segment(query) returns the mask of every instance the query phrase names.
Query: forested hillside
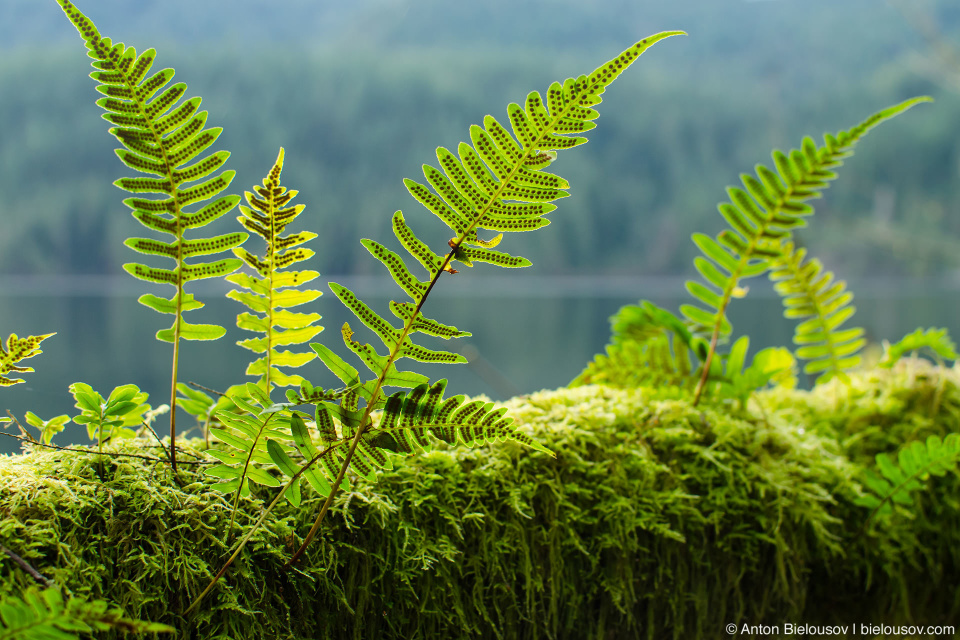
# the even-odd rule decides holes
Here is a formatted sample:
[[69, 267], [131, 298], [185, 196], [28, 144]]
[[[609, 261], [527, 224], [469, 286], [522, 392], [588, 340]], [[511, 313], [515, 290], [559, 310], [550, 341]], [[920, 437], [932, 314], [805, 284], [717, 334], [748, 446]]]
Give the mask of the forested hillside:
[[[501, 116], [502, 106], [574, 69], [586, 71], [641, 36], [665, 29], [684, 29], [690, 36], [660, 45], [605, 96], [604, 122], [584, 152], [559, 160], [574, 189], [552, 217], [559, 223], [525, 244], [538, 273], [680, 274], [688, 271], [695, 249], [688, 237], [693, 230], [715, 232], [722, 225], [714, 207], [740, 173], [768, 160], [769, 148], [798, 146], [801, 136], [846, 128], [872, 111], [912, 95], [931, 94], [937, 99], [865, 142], [818, 210], [817, 220], [799, 239], [846, 277], [868, 274], [941, 275], [960, 270], [960, 58], [951, 59], [949, 43], [960, 48], [960, 6], [948, 0], [896, 4], [870, 0], [633, 2], [512, 1], [368, 0], [364, 2], [122, 2], [114, 0], [82, 4], [107, 35], [142, 49], [159, 48], [158, 65], [174, 67], [191, 94], [203, 96], [211, 125], [225, 127], [219, 145], [234, 152], [228, 166], [239, 171], [233, 189], [249, 188], [269, 167], [280, 145], [286, 148], [285, 182], [299, 186], [306, 227], [321, 234], [313, 266], [323, 274], [366, 273], [377, 269], [358, 241], [361, 236], [390, 242], [389, 214], [420, 207], [404, 192], [402, 177], [417, 178], [438, 145], [453, 147], [486, 112]], [[6, 0], [0, 7], [0, 274], [118, 273], [133, 254], [121, 242], [139, 231], [111, 181], [130, 172], [110, 153], [118, 144], [106, 133], [81, 43], [54, 1]], [[228, 215], [221, 228], [236, 224]]]

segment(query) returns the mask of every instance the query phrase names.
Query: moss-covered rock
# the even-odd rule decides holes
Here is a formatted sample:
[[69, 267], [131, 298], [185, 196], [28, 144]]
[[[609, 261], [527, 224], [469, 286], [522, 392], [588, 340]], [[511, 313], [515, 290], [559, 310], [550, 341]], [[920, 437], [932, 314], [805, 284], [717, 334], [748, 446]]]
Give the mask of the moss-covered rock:
[[[556, 459], [509, 444], [470, 449], [438, 448], [397, 464], [372, 486], [356, 478], [296, 570], [281, 568], [316, 516], [321, 500], [307, 494], [299, 511], [282, 502], [195, 616], [180, 615], [223, 563], [231, 497], [220, 494], [199, 473], [181, 487], [173, 482], [167, 464], [135, 457], [105, 457], [39, 449], [0, 460], [0, 542], [77, 595], [110, 599], [134, 617], [173, 624], [184, 638], [705, 638], [722, 637], [729, 622], [879, 622], [957, 623], [960, 616], [960, 485], [956, 477], [934, 478], [913, 515], [899, 514], [864, 528], [867, 510], [852, 503], [862, 490], [857, 480], [876, 452], [893, 450], [905, 439], [960, 430], [958, 372], [911, 367], [854, 375], [851, 387], [828, 385], [811, 392], [776, 390], [757, 394], [748, 413], [734, 416], [726, 406], [692, 407], [666, 390], [619, 390], [596, 386], [537, 393], [508, 401], [511, 413], [531, 435], [558, 453]], [[31, 578], [7, 562], [0, 573], [0, 589], [17, 593]], [[254, 499], [241, 501], [240, 525], [250, 526], [264, 505]], [[112, 451], [153, 457], [162, 454], [144, 443], [126, 442]], [[184, 460], [202, 458], [201, 441], [186, 442]]]

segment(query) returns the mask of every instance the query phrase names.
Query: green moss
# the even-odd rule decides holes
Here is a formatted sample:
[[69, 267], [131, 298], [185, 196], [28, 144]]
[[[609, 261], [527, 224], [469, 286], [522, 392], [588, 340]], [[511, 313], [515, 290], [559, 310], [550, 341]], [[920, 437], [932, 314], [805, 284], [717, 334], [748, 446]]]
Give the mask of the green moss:
[[[222, 565], [231, 498], [212, 490], [203, 477], [178, 488], [165, 464], [130, 458], [107, 459], [100, 479], [97, 456], [38, 450], [0, 462], [0, 542], [76, 594], [107, 598], [123, 607], [128, 615], [175, 625], [183, 638], [683, 638], [716, 637], [729, 621], [869, 622], [913, 620], [924, 624], [957, 621], [960, 549], [956, 478], [936, 479], [916, 513], [861, 531], [867, 511], [853, 505], [861, 469], [876, 450], [889, 450], [904, 438], [957, 429], [957, 372], [915, 367], [853, 375], [852, 389], [828, 384], [814, 392], [778, 390], [757, 394], [749, 412], [737, 417], [721, 406], [697, 407], [657, 389], [619, 390], [596, 386], [537, 393], [507, 402], [522, 428], [558, 454], [556, 460], [512, 445], [437, 450], [403, 461], [373, 486], [355, 478], [353, 491], [339, 496], [333, 513], [297, 571], [280, 570], [316, 515], [320, 501], [308, 493], [298, 513], [282, 502], [195, 617], [178, 616]], [[18, 590], [30, 584], [28, 576], [4, 564], [0, 588]], [[246, 527], [258, 516], [262, 503], [248, 500], [237, 520]], [[158, 449], [139, 450], [136, 442], [118, 444], [115, 451], [157, 455]], [[200, 441], [183, 443], [189, 453], [202, 457]]]

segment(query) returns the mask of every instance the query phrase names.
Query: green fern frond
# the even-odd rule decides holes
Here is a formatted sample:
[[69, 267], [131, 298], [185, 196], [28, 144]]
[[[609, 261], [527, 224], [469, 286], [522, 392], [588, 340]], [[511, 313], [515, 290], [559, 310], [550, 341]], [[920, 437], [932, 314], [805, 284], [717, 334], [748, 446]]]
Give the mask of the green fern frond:
[[707, 373], [717, 344], [733, 330], [725, 314], [731, 299], [745, 295], [741, 280], [763, 274], [771, 268], [779, 252], [774, 243], [789, 240], [793, 229], [805, 226], [805, 218], [815, 211], [806, 201], [819, 197], [836, 175], [832, 170], [842, 164], [842, 159], [851, 155], [857, 142], [874, 127], [920, 103], [931, 101], [930, 97], [919, 97], [905, 101], [876, 113], [849, 130], [825, 135], [823, 146], [818, 147], [811, 137], [804, 138], [800, 149], [794, 149], [788, 154], [775, 150], [772, 155], [776, 171], [757, 164], [755, 176], [741, 174], [744, 189], [728, 187], [729, 202], [722, 203], [717, 207], [730, 226], [714, 239], [704, 234], [696, 233], [691, 237], [703, 254], [695, 259], [695, 267], [706, 282], [687, 281], [687, 291], [703, 305], [682, 304], [680, 310], [696, 333], [710, 336], [710, 347], [704, 372], [692, 402], [697, 403], [707, 382]]
[[[89, 75], [98, 82], [97, 90], [106, 96], [96, 103], [107, 112], [102, 117], [115, 126], [109, 130], [124, 147], [115, 152], [127, 167], [156, 177], [120, 178], [114, 185], [137, 196], [123, 200], [137, 220], [149, 230], [174, 237], [172, 243], [149, 238], [129, 238], [124, 243], [138, 253], [163, 256], [175, 262], [173, 269], [159, 268], [137, 263], [124, 264], [124, 270], [140, 280], [174, 286], [175, 292], [170, 299], [144, 293], [138, 302], [160, 313], [174, 315], [173, 326], [156, 332], [156, 339], [173, 343], [170, 401], [170, 458], [176, 472], [176, 393], [180, 340], [215, 340], [225, 335], [225, 328], [212, 324], [192, 324], [183, 319], [185, 312], [205, 306], [184, 288], [188, 282], [231, 274], [244, 264], [237, 258], [225, 258], [210, 262], [187, 262], [196, 257], [217, 254], [241, 245], [249, 235], [236, 232], [208, 238], [186, 239], [186, 232], [209, 224], [235, 207], [240, 196], [229, 195], [207, 202], [229, 187], [235, 171], [216, 173], [231, 155], [225, 151], [202, 155], [219, 137], [222, 128], [206, 128], [207, 111], [197, 112], [202, 99], [196, 97], [180, 101], [186, 91], [185, 83], [170, 84], [175, 70], [167, 68], [148, 76], [157, 52], [150, 48], [138, 56], [135, 49], [102, 37], [94, 24], [68, 0], [57, 1], [83, 38], [96, 70]], [[139, 194], [160, 194], [159, 198], [143, 197]], [[199, 208], [189, 212], [185, 209], [196, 204]]]
[[899, 341], [891, 345], [884, 344], [884, 355], [879, 363], [879, 367], [892, 368], [905, 354], [923, 349], [930, 349], [937, 357], [949, 360], [957, 360], [956, 346], [947, 333], [947, 329], [930, 328], [925, 331], [919, 328], [905, 336]]
[[951, 433], [942, 440], [936, 436], [929, 436], [925, 442], [915, 441], [903, 447], [899, 452], [895, 463], [887, 454], [881, 453], [876, 455], [878, 473], [869, 469], [865, 470], [864, 481], [867, 492], [856, 500], [856, 504], [872, 509], [867, 522], [875, 515], [892, 513], [894, 504], [910, 508], [914, 503], [912, 494], [925, 488], [925, 484], [930, 475], [941, 477], [945, 476], [947, 472], [956, 470], [960, 461], [960, 434]]
[[[505, 232], [532, 231], [549, 223], [543, 216], [556, 208], [552, 202], [566, 196], [567, 180], [543, 171], [556, 157], [556, 151], [584, 144], [587, 138], [571, 135], [592, 129], [599, 114], [592, 107], [601, 102], [601, 94], [642, 52], [660, 40], [681, 32], [666, 32], [644, 39], [589, 75], [550, 85], [545, 103], [539, 92], [530, 92], [523, 107], [513, 103], [507, 108], [513, 134], [489, 115], [484, 118], [484, 126], [470, 127], [470, 143], [460, 143], [456, 154], [441, 147], [436, 151], [440, 169], [425, 164], [423, 170], [427, 184], [404, 180], [409, 193], [448, 226], [454, 235], [448, 242], [450, 251], [441, 256], [419, 239], [398, 210], [393, 217], [393, 232], [403, 247], [427, 273], [426, 281], [414, 275], [401, 256], [373, 240], [363, 240], [364, 247], [381, 262], [412, 301], [390, 305], [403, 325], [396, 328], [344, 286], [331, 282], [333, 292], [381, 341], [388, 354], [380, 355], [373, 346], [352, 340], [353, 330], [345, 324], [342, 331], [346, 346], [358, 356], [376, 377], [372, 385], [358, 384], [357, 392], [373, 410], [383, 407], [388, 378], [401, 387], [413, 388], [425, 380], [394, 369], [394, 363], [402, 357], [429, 363], [466, 363], [460, 354], [429, 349], [413, 343], [411, 334], [420, 332], [445, 338], [459, 337], [466, 334], [420, 314], [423, 302], [443, 272], [457, 273], [451, 263], [458, 262], [469, 267], [475, 262], [486, 262], [511, 269], [531, 265], [528, 259], [493, 250]], [[491, 240], [482, 240], [476, 232], [481, 229], [497, 233]]]
[[251, 363], [246, 371], [248, 375], [260, 376], [258, 383], [268, 392], [274, 386], [299, 385], [303, 380], [302, 376], [283, 373], [277, 367], [299, 367], [317, 356], [313, 353], [297, 353], [275, 350], [279, 346], [305, 343], [322, 331], [324, 327], [312, 326], [321, 316], [315, 313], [296, 313], [285, 310], [317, 299], [323, 293], [316, 290], [301, 290], [300, 286], [317, 278], [320, 274], [315, 271], [290, 271], [285, 268], [314, 256], [314, 251], [299, 246], [317, 236], [313, 232], [300, 232], [282, 236], [285, 227], [303, 211], [305, 205], [285, 206], [299, 193], [280, 186], [280, 176], [283, 167], [284, 151], [281, 147], [276, 161], [261, 186], [255, 186], [256, 196], [248, 191], [244, 194], [249, 206], [239, 205], [242, 215], [237, 218], [247, 230], [262, 237], [267, 245], [266, 254], [261, 258], [239, 247], [233, 249], [234, 253], [259, 274], [259, 278], [243, 273], [228, 275], [227, 280], [246, 289], [246, 293], [234, 290], [226, 295], [248, 306], [255, 313], [241, 313], [237, 319], [237, 327], [263, 333], [264, 337], [247, 339], [236, 343], [263, 356]]
[[682, 305], [680, 311], [691, 323], [697, 333], [720, 336], [729, 334], [732, 328], [726, 317], [726, 309], [732, 297], [737, 297], [742, 279], [761, 275], [771, 268], [773, 260], [780, 254], [768, 242], [789, 238], [793, 229], [805, 226], [804, 217], [813, 214], [813, 209], [806, 201], [819, 197], [836, 175], [832, 170], [842, 164], [842, 159], [851, 155], [857, 142], [874, 127], [919, 103], [930, 101], [929, 97], [917, 97], [880, 111], [849, 130], [825, 136], [824, 145], [818, 147], [811, 137], [804, 138], [800, 149], [794, 149], [788, 154], [775, 150], [772, 155], [776, 171], [757, 164], [755, 177], [745, 174], [740, 175], [744, 189], [728, 187], [729, 201], [718, 205], [719, 210], [730, 226], [714, 239], [704, 234], [693, 234], [693, 240], [704, 255], [695, 259], [695, 266], [707, 284], [695, 281], [687, 281], [687, 290], [704, 306]]
[[225, 334], [225, 328], [214, 325], [187, 323], [182, 317], [183, 312], [204, 306], [191, 295], [184, 292], [184, 285], [191, 281], [226, 275], [240, 268], [242, 262], [234, 257], [213, 262], [187, 262], [188, 258], [220, 253], [244, 243], [248, 234], [237, 232], [210, 238], [186, 240], [185, 231], [207, 225], [232, 209], [239, 200], [239, 196], [223, 196], [193, 212], [185, 212], [185, 207], [205, 202], [227, 188], [234, 177], [235, 171], [227, 171], [211, 177], [227, 160], [230, 152], [222, 151], [205, 156], [188, 165], [214, 143], [221, 133], [221, 128], [205, 128], [207, 112], [198, 112], [200, 98], [181, 99], [186, 91], [185, 83], [170, 84], [175, 70], [165, 69], [148, 76], [157, 52], [151, 48], [137, 56], [135, 49], [101, 36], [95, 25], [68, 0], [57, 0], [85, 41], [95, 70], [90, 76], [98, 82], [97, 90], [105, 95], [96, 103], [107, 112], [102, 117], [115, 126], [109, 130], [125, 148], [116, 150], [118, 157], [130, 169], [157, 177], [120, 178], [115, 185], [128, 192], [162, 194], [158, 199], [135, 197], [124, 200], [136, 219], [153, 231], [173, 236], [172, 243], [144, 238], [130, 238], [124, 243], [138, 253], [164, 256], [175, 261], [174, 269], [162, 269], [136, 263], [123, 265], [126, 271], [140, 280], [175, 286], [176, 292], [170, 300], [147, 293], [139, 299], [141, 303], [161, 313], [175, 315], [173, 327], [157, 332], [157, 339], [164, 341], [216, 339]]
[[612, 329], [611, 343], [605, 347], [606, 355], [598, 354], [569, 386], [596, 384], [627, 388], [649, 385], [692, 386], [694, 366], [690, 356], [690, 350], [702, 361], [706, 354], [707, 344], [703, 339], [693, 335], [680, 319], [669, 312], [647, 301], [641, 301], [639, 305], [626, 305], [610, 318]]
[[111, 609], [108, 603], [102, 600], [88, 601], [70, 596], [65, 602], [59, 591], [55, 588], [39, 589], [31, 586], [19, 597], [9, 595], [0, 600], [0, 640], [76, 640], [80, 634], [113, 629], [127, 633], [171, 633], [176, 630], [168, 625], [132, 619], [123, 616], [119, 609]]
[[804, 368], [804, 374], [820, 373], [816, 383], [823, 383], [835, 377], [848, 380], [846, 372], [860, 363], [861, 358], [858, 352], [866, 342], [863, 329], [858, 327], [839, 330], [840, 326], [854, 314], [855, 308], [851, 303], [854, 294], [846, 290], [846, 283], [841, 280], [834, 281], [833, 272], [823, 273], [823, 265], [816, 257], [805, 261], [806, 249], [796, 248], [791, 240], [780, 245], [781, 256], [772, 259], [769, 276], [785, 307], [784, 318], [804, 320], [796, 326], [794, 340], [799, 347], [796, 352], [797, 357], [808, 361]]
[[20, 338], [15, 334], [9, 334], [5, 349], [0, 341], [0, 386], [9, 386], [25, 382], [19, 378], [9, 378], [5, 376], [11, 372], [20, 373], [34, 372], [34, 368], [17, 366], [17, 362], [43, 354], [39, 346], [42, 341], [56, 334], [52, 333], [38, 336], [29, 336], [25, 338]]

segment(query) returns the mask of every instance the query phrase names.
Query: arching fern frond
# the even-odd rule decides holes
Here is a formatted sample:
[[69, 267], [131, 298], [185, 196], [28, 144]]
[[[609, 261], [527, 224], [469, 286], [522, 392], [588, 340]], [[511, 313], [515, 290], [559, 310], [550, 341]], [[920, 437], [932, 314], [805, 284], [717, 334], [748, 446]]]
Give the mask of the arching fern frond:
[[107, 602], [102, 600], [89, 601], [71, 596], [65, 601], [57, 588], [39, 589], [31, 586], [19, 597], [9, 595], [0, 600], [0, 640], [77, 640], [79, 634], [113, 629], [129, 633], [171, 633], [176, 630], [169, 625], [126, 618], [119, 609], [111, 608]]
[[905, 336], [897, 343], [884, 345], [884, 355], [878, 366], [886, 368], [892, 368], [905, 354], [925, 349], [931, 351], [936, 357], [948, 360], [957, 360], [956, 346], [947, 333], [947, 329], [930, 328], [925, 331], [919, 328]]
[[[363, 240], [364, 247], [381, 262], [412, 301], [391, 304], [391, 310], [403, 323], [396, 328], [344, 286], [331, 282], [332, 291], [382, 341], [387, 355], [379, 355], [373, 346], [352, 340], [353, 330], [346, 324], [342, 331], [346, 346], [362, 360], [375, 376], [372, 385], [358, 385], [358, 392], [368, 404], [369, 410], [382, 408], [386, 396], [382, 389], [391, 378], [409, 389], [425, 382], [424, 378], [398, 374], [393, 363], [402, 357], [424, 362], [467, 362], [460, 354], [429, 349], [413, 343], [411, 335], [418, 332], [448, 338], [470, 335], [421, 315], [422, 304], [444, 271], [455, 273], [453, 261], [469, 266], [478, 261], [509, 268], [529, 266], [529, 260], [493, 250], [505, 232], [534, 230], [549, 223], [543, 216], [556, 208], [551, 202], [566, 196], [567, 180], [543, 171], [556, 156], [556, 151], [586, 143], [586, 138], [568, 135], [593, 129], [598, 113], [592, 107], [601, 102], [601, 94], [642, 52], [660, 40], [682, 32], [667, 32], [646, 38], [591, 74], [549, 86], [546, 103], [538, 92], [530, 92], [523, 107], [513, 103], [507, 108], [513, 135], [491, 116], [485, 116], [484, 127], [470, 127], [470, 143], [460, 143], [456, 155], [443, 147], [437, 150], [439, 169], [429, 165], [422, 167], [428, 186], [412, 180], [404, 180], [409, 192], [453, 231], [448, 254], [438, 255], [416, 236], [399, 210], [393, 216], [393, 231], [399, 242], [427, 273], [427, 281], [416, 277], [398, 254], [372, 240]], [[499, 233], [489, 241], [481, 240], [476, 233], [479, 228]]]
[[[705, 282], [687, 281], [687, 290], [704, 306], [682, 305], [680, 311], [688, 319], [696, 333], [710, 336], [711, 344], [705, 373], [710, 370], [709, 362], [721, 337], [728, 335], [732, 329], [725, 312], [732, 298], [746, 295], [740, 280], [765, 273], [779, 254], [770, 241], [788, 240], [793, 229], [806, 225], [804, 218], [814, 213], [807, 201], [819, 197], [837, 175], [833, 172], [852, 151], [857, 142], [874, 127], [919, 103], [932, 100], [927, 97], [917, 97], [880, 111], [849, 130], [825, 136], [823, 145], [818, 147], [811, 137], [805, 138], [800, 148], [787, 154], [775, 149], [772, 155], [776, 172], [762, 165], [756, 166], [756, 177], [746, 174], [740, 175], [744, 188], [728, 187], [729, 202], [719, 204], [718, 209], [730, 226], [714, 239], [704, 234], [694, 234], [692, 238], [704, 255], [695, 259], [695, 266]], [[706, 383], [706, 374], [701, 378], [694, 400], [696, 404]]]
[[805, 260], [806, 252], [805, 248], [795, 248], [793, 241], [786, 241], [779, 247], [781, 254], [772, 260], [769, 276], [785, 307], [784, 318], [804, 320], [795, 327], [794, 343], [800, 346], [796, 352], [797, 357], [808, 361], [804, 368], [806, 374], [821, 373], [815, 383], [823, 383], [835, 377], [848, 381], [846, 371], [860, 364], [861, 358], [857, 352], [865, 345], [864, 330], [858, 327], [840, 330], [840, 326], [854, 314], [855, 308], [851, 303], [854, 294], [846, 290], [846, 283], [841, 280], [834, 281], [833, 272], [823, 273], [823, 264], [816, 258]]
[[317, 356], [313, 353], [294, 353], [290, 351], [277, 351], [276, 346], [304, 344], [324, 329], [312, 324], [321, 318], [317, 313], [295, 313], [286, 309], [316, 300], [323, 292], [298, 287], [320, 276], [315, 270], [291, 271], [286, 269], [315, 255], [313, 251], [299, 246], [317, 236], [313, 232], [300, 232], [282, 236], [285, 227], [303, 211], [305, 205], [287, 206], [298, 193], [279, 186], [285, 151], [281, 148], [276, 161], [261, 186], [255, 186], [256, 196], [248, 191], [244, 194], [249, 206], [240, 205], [241, 216], [237, 218], [247, 230], [262, 237], [267, 245], [265, 255], [261, 258], [238, 246], [233, 252], [261, 277], [238, 273], [227, 276], [227, 280], [248, 291], [232, 290], [227, 296], [244, 304], [254, 312], [238, 314], [237, 327], [262, 333], [265, 337], [251, 338], [237, 343], [243, 347], [264, 355], [250, 364], [245, 373], [260, 376], [259, 383], [268, 393], [273, 386], [299, 385], [303, 380], [302, 376], [283, 373], [277, 367], [299, 367]]
[[7, 339], [6, 349], [0, 341], [0, 386], [10, 386], [25, 382], [22, 378], [5, 377], [11, 373], [25, 373], [35, 371], [30, 367], [19, 366], [15, 363], [43, 354], [39, 346], [42, 341], [56, 334], [51, 333], [38, 336], [29, 336], [25, 338], [20, 338], [15, 334], [10, 334]]
[[[102, 37], [93, 23], [68, 0], [57, 0], [86, 43], [95, 71], [89, 75], [98, 82], [97, 90], [106, 96], [96, 103], [107, 112], [102, 117], [115, 126], [109, 130], [124, 147], [115, 152], [126, 167], [155, 177], [120, 178], [115, 185], [138, 196], [124, 200], [135, 218], [149, 230], [174, 237], [170, 243], [150, 238], [129, 238], [124, 244], [141, 254], [158, 255], [175, 261], [172, 269], [153, 267], [138, 263], [125, 264], [123, 269], [140, 280], [173, 286], [176, 290], [171, 299], [145, 293], [138, 302], [161, 313], [175, 316], [172, 327], [158, 331], [156, 338], [174, 344], [171, 387], [171, 460], [176, 470], [175, 444], [176, 384], [180, 340], [212, 340], [224, 336], [225, 328], [211, 324], [191, 324], [182, 319], [185, 312], [205, 306], [183, 289], [188, 282], [227, 275], [242, 267], [241, 259], [226, 258], [210, 262], [187, 262], [193, 258], [221, 253], [242, 244], [248, 236], [240, 231], [208, 238], [186, 239], [186, 232], [209, 224], [232, 209], [240, 198], [231, 194], [206, 203], [229, 186], [236, 172], [230, 170], [215, 175], [230, 155], [226, 150], [201, 156], [215, 142], [223, 129], [206, 127], [207, 111], [197, 112], [202, 99], [196, 97], [181, 101], [187, 89], [184, 83], [170, 84], [175, 70], [166, 68], [148, 76], [157, 52], [150, 48], [138, 56], [135, 49]], [[139, 194], [160, 194], [160, 198], [146, 198]], [[185, 208], [196, 205], [201, 208], [188, 212]]]
[[925, 488], [925, 484], [930, 475], [942, 477], [948, 472], [956, 470], [960, 459], [960, 434], [953, 433], [948, 435], [942, 440], [934, 435], [929, 436], [925, 442], [914, 441], [900, 449], [895, 462], [885, 453], [876, 454], [876, 460], [878, 473], [870, 469], [865, 469], [864, 482], [867, 492], [856, 500], [856, 504], [872, 509], [864, 526], [877, 514], [892, 514], [894, 504], [908, 507], [914, 504], [912, 494]]

